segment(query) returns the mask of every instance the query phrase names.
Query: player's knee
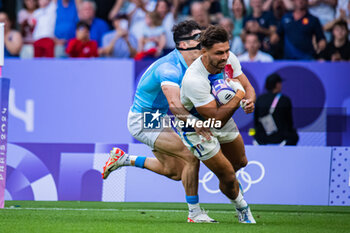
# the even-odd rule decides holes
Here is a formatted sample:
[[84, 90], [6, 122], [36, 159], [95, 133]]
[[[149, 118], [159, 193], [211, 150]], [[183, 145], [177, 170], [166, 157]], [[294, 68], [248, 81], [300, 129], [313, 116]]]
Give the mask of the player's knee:
[[248, 162], [247, 158], [245, 157], [247, 156], [244, 156], [235, 167], [235, 171], [237, 172], [238, 170], [247, 166]]
[[199, 160], [186, 148], [182, 148], [184, 149], [181, 151], [182, 158], [185, 163], [190, 164], [193, 166], [197, 166], [199, 164]]
[[164, 175], [169, 178], [176, 181], [180, 181], [181, 179], [182, 170], [182, 166], [179, 164], [179, 165], [176, 169], [175, 167], [171, 168], [165, 168], [164, 171]]
[[232, 174], [225, 177], [222, 177], [220, 180], [220, 188], [222, 191], [225, 190], [232, 190], [234, 188], [235, 176]]
[[175, 181], [180, 181], [181, 179], [181, 173], [170, 173], [166, 176], [169, 178]]
[[175, 181], [180, 181], [181, 179], [181, 174], [176, 174], [171, 177], [169, 178]]
[[228, 169], [227, 171], [223, 171], [218, 173], [219, 174], [216, 174], [220, 182], [221, 183], [225, 185], [226, 186], [234, 183], [234, 182], [236, 178], [235, 173], [233, 169]]
[[199, 165], [199, 161], [195, 156], [191, 154], [191, 157], [190, 155], [187, 159], [186, 157], [186, 162], [191, 166], [195, 167]]

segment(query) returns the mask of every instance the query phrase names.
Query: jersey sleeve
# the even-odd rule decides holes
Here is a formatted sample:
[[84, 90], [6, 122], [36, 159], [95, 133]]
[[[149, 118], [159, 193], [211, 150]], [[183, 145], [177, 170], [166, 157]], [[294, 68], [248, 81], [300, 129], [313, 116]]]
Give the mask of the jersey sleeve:
[[237, 57], [231, 52], [230, 53], [229, 58], [228, 60], [230, 65], [232, 66], [233, 70], [233, 78], [235, 78], [242, 74], [243, 73], [242, 70], [241, 65]]
[[181, 71], [177, 70], [179, 69], [173, 65], [168, 63], [164, 63], [157, 68], [157, 75], [159, 79], [161, 86], [168, 85], [180, 87], [181, 82], [182, 78], [182, 74]]
[[[211, 87], [209, 83], [204, 81], [198, 77], [194, 76], [190, 77], [192, 78], [185, 79], [184, 77], [184, 81], [182, 84], [182, 90], [183, 94], [186, 98], [190, 100], [190, 101], [195, 107], [199, 107], [207, 104], [214, 100], [214, 98], [211, 94]], [[187, 75], [191, 75], [190, 73]]]

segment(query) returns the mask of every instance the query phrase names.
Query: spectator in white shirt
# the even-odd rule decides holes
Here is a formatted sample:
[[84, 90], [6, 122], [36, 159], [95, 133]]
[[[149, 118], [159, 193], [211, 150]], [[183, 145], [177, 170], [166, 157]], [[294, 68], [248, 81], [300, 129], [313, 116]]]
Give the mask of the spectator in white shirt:
[[310, 13], [316, 17], [318, 17], [322, 26], [331, 21], [335, 19], [335, 14], [336, 14], [335, 10], [337, 5], [337, 0], [308, 0], [309, 10]]
[[34, 45], [34, 57], [54, 57], [54, 47], [55, 43], [53, 37], [54, 39], [54, 34], [56, 19], [56, 2], [52, 0], [39, 0], [39, 9], [35, 10], [33, 14], [34, 18], [36, 22], [35, 27], [33, 33], [33, 39], [35, 40]]
[[252, 33], [248, 33], [245, 37], [245, 47], [247, 51], [238, 57], [239, 61], [244, 62], [271, 62], [274, 60], [272, 56], [259, 50], [261, 46], [261, 44], [257, 35], [257, 34]]

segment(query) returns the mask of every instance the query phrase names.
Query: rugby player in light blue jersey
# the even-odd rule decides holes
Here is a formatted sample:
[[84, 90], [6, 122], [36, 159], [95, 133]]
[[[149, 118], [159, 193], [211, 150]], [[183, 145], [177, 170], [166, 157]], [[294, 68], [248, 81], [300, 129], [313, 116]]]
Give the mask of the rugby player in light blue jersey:
[[[162, 122], [169, 122], [169, 117], [167, 114], [169, 107], [173, 115], [180, 116], [180, 120], [195, 120], [193, 116], [182, 106], [180, 99], [180, 85], [186, 70], [201, 54], [199, 40], [201, 32], [199, 25], [194, 21], [185, 21], [174, 26], [173, 30], [176, 47], [171, 53], [166, 56], [159, 59], [148, 68], [141, 78], [136, 91], [134, 101], [128, 116], [128, 128], [130, 132], [135, 138], [151, 147], [156, 158], [145, 157], [129, 155], [118, 148], [113, 148], [103, 170], [102, 176], [105, 180], [111, 172], [122, 166], [134, 166], [147, 169], [175, 180], [182, 180], [186, 195], [186, 200], [188, 204], [189, 208], [188, 222], [217, 222], [210, 218], [205, 211], [200, 209], [198, 197], [198, 180], [199, 162], [193, 154], [185, 147], [180, 138], [171, 127], [165, 127]], [[211, 133], [207, 128], [195, 128], [196, 132], [204, 138], [210, 140]]]

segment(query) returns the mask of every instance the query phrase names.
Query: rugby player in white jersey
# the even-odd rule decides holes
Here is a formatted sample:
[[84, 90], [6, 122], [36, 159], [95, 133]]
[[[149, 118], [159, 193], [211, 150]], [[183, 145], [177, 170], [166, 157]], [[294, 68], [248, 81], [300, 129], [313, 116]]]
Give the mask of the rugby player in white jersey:
[[[102, 176], [105, 180], [111, 172], [122, 166], [134, 166], [147, 169], [154, 172], [168, 177], [174, 180], [182, 180], [186, 195], [186, 199], [189, 209], [188, 222], [217, 222], [208, 216], [206, 212], [202, 210], [199, 205], [198, 190], [198, 178], [199, 162], [185, 146], [178, 135], [174, 132], [172, 128], [150, 129], [144, 129], [144, 113], [150, 114], [155, 118], [167, 118], [168, 109], [170, 109], [174, 115], [181, 115], [185, 116], [190, 115], [180, 102], [180, 87], [184, 73], [188, 67], [201, 54], [199, 39], [201, 31], [199, 25], [194, 21], [185, 21], [180, 23], [173, 28], [176, 49], [166, 56], [159, 59], [152, 64], [146, 71], [141, 78], [136, 90], [134, 101], [128, 116], [128, 128], [131, 134], [138, 140], [151, 147], [156, 158], [130, 155], [118, 148], [113, 148], [103, 170]], [[199, 127], [196, 132], [206, 138], [210, 139], [210, 131]]]
[[[194, 155], [199, 159], [218, 177], [220, 190], [229, 198], [234, 205], [238, 216], [239, 222], [244, 223], [255, 223], [249, 207], [242, 194], [239, 190], [239, 184], [234, 171], [247, 165], [247, 159], [245, 153], [244, 144], [232, 116], [239, 106], [241, 101], [245, 101], [245, 111], [250, 112], [254, 110], [255, 92], [249, 81], [242, 71], [241, 66], [236, 56], [230, 52], [229, 40], [227, 32], [221, 26], [209, 26], [202, 34], [200, 39], [202, 48], [202, 55], [195, 61], [191, 65], [186, 72], [182, 82], [180, 95], [182, 103], [187, 110], [203, 121], [216, 119], [214, 120], [221, 123], [221, 127], [210, 129], [213, 135], [210, 140], [203, 141], [199, 135], [190, 126], [178, 128], [183, 142]], [[215, 93], [219, 93], [221, 88], [232, 91], [230, 95], [225, 96], [231, 98], [226, 104], [217, 104]], [[223, 80], [227, 78], [230, 83], [228, 86]], [[213, 95], [212, 89], [216, 90]], [[219, 101], [223, 102], [223, 100], [219, 98]], [[216, 85], [219, 81], [220, 85]]]

